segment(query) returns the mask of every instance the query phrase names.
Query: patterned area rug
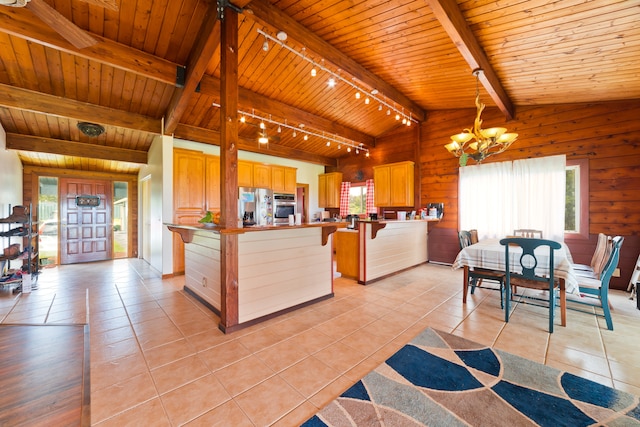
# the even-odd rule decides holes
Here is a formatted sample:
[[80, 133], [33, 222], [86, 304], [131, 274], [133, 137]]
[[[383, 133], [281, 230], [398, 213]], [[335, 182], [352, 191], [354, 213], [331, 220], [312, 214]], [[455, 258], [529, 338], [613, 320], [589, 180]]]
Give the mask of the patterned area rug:
[[428, 328], [385, 362], [304, 423], [303, 427], [330, 426], [494, 426], [498, 425], [513, 426], [640, 426], [640, 402], [638, 397], [544, 365], [446, 333]]

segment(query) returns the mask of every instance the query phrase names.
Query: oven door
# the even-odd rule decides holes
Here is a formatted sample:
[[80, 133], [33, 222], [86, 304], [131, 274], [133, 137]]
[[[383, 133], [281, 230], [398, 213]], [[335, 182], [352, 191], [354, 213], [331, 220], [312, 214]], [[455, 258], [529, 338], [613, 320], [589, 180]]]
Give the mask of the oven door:
[[281, 224], [285, 223], [288, 224], [288, 219], [289, 215], [295, 215], [295, 204], [275, 204], [274, 209], [274, 216], [273, 214], [275, 224]]

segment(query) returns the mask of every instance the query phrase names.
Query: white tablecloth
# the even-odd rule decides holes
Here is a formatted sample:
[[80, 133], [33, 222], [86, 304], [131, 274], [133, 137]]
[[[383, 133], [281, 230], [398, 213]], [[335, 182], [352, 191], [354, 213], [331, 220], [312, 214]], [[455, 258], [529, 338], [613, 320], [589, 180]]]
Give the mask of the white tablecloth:
[[[500, 239], [486, 239], [469, 246], [461, 250], [452, 265], [453, 270], [459, 268], [466, 266], [477, 268], [483, 268], [498, 271], [505, 271], [505, 247], [499, 243]], [[579, 291], [578, 279], [572, 266], [572, 258], [568, 247], [562, 243], [562, 248], [554, 252], [554, 276], [564, 279], [566, 292], [577, 294]], [[519, 272], [519, 256], [522, 252], [522, 248], [510, 246], [510, 253], [511, 271]], [[535, 251], [537, 256], [540, 269], [548, 269], [549, 262], [548, 251], [548, 247], [542, 247]]]

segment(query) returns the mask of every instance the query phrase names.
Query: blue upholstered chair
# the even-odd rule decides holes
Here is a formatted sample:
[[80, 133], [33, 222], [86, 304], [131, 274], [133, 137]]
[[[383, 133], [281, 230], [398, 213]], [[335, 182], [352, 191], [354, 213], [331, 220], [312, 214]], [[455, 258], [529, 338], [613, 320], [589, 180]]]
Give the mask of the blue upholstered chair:
[[[511, 290], [513, 286], [548, 291], [549, 319], [549, 332], [553, 333], [554, 321], [554, 313], [556, 305], [556, 290], [564, 291], [560, 287], [560, 282], [554, 278], [554, 250], [561, 249], [561, 244], [551, 240], [519, 237], [500, 239], [500, 244], [505, 246], [506, 281], [505, 288], [505, 322], [509, 322], [510, 312]], [[540, 267], [538, 257], [542, 255], [540, 251], [536, 255], [535, 250], [540, 247], [547, 247], [549, 263], [547, 268]], [[512, 254], [509, 249], [518, 246], [522, 248], [522, 253]], [[564, 295], [561, 295], [561, 309], [564, 313], [566, 309]]]
[[601, 307], [603, 312], [601, 316], [605, 318], [608, 330], [613, 330], [613, 324], [611, 316], [608, 298], [609, 282], [618, 264], [620, 252], [624, 237], [617, 236], [611, 239], [611, 249], [604, 267], [597, 278], [578, 276], [579, 290], [582, 295], [581, 299], [576, 299], [575, 302], [586, 305]]
[[[476, 287], [481, 287], [483, 280], [498, 282], [501, 296], [501, 308], [504, 308], [503, 296], [504, 290], [505, 276], [503, 272], [500, 272], [473, 267], [475, 268], [469, 268], [469, 277], [470, 293], [474, 294]], [[458, 234], [460, 247], [461, 250], [470, 245], [478, 242], [477, 234], [477, 230], [472, 230], [468, 231], [464, 230], [460, 230]]]

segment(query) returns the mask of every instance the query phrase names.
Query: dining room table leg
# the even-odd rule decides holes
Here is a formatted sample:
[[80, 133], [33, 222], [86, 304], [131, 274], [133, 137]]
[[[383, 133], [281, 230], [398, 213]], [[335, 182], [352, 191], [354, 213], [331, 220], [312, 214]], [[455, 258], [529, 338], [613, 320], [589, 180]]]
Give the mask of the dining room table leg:
[[469, 266], [465, 265], [464, 267], [463, 280], [463, 304], [466, 304], [468, 287], [469, 279]]

